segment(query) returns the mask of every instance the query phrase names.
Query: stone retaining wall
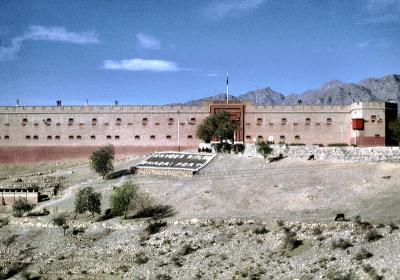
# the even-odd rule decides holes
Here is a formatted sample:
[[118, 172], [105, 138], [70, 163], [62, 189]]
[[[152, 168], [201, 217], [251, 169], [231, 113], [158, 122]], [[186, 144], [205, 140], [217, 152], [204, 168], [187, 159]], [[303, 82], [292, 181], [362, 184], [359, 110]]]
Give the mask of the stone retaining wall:
[[[272, 158], [281, 154], [285, 157], [307, 159], [310, 155], [314, 155], [315, 159], [333, 159], [337, 160], [360, 161], [387, 162], [400, 162], [400, 151], [399, 147], [372, 147], [364, 148], [348, 146], [340, 147], [320, 147], [316, 145], [297, 146], [279, 145], [271, 145], [273, 151]], [[249, 156], [261, 157], [257, 152], [254, 144], [246, 144], [244, 155]]]
[[136, 170], [136, 174], [150, 175], [169, 176], [185, 177], [189, 177], [193, 176], [194, 172], [191, 170], [183, 170], [175, 169], [161, 168], [157, 169], [153, 168], [146, 168], [140, 167]]

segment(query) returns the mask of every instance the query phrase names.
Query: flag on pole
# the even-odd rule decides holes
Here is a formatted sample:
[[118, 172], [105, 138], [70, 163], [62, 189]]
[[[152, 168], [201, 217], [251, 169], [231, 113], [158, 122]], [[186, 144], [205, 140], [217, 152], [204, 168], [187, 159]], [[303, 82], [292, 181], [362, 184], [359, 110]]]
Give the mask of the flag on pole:
[[229, 83], [228, 78], [228, 71], [227, 73], [227, 77], [226, 81], [227, 87]]

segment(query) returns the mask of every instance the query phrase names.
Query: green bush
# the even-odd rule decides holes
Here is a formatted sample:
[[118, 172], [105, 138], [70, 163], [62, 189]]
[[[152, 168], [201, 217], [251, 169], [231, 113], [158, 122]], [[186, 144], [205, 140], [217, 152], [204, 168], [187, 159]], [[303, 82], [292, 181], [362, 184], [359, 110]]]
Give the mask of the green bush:
[[364, 248], [363, 248], [356, 254], [355, 259], [359, 261], [370, 258], [374, 255], [368, 251]]
[[20, 199], [16, 201], [12, 207], [13, 209], [13, 215], [16, 217], [22, 217], [23, 214], [27, 212], [29, 212], [33, 209], [33, 205], [26, 199]]
[[138, 186], [132, 182], [128, 181], [121, 186], [113, 190], [110, 197], [110, 204], [111, 212], [113, 216], [119, 216], [124, 215], [124, 218], [126, 218], [129, 211], [139, 211], [143, 209], [147, 208], [153, 205], [153, 201], [151, 199], [147, 194], [140, 191]]
[[145, 254], [144, 252], [139, 252], [135, 254], [134, 261], [137, 264], [143, 264], [147, 263], [149, 259]]
[[265, 141], [257, 141], [256, 144], [256, 149], [258, 153], [264, 157], [265, 160], [270, 154], [271, 154], [273, 150], [269, 144]]
[[101, 194], [94, 191], [92, 187], [87, 187], [85, 188], [80, 190], [77, 195], [75, 201], [75, 213], [77, 214], [81, 214], [86, 212], [90, 212], [93, 217], [95, 213], [100, 214], [101, 212]]
[[234, 135], [235, 131], [239, 126], [233, 122], [230, 117], [229, 113], [225, 111], [220, 111], [213, 115], [208, 116], [198, 127], [196, 132], [197, 138], [202, 139], [205, 143], [209, 143], [213, 138], [216, 138], [223, 142], [223, 140], [234, 140]]
[[92, 170], [101, 175], [103, 175], [102, 176], [104, 180], [105, 174], [106, 175], [114, 170], [113, 163], [115, 152], [114, 146], [110, 145], [107, 145], [94, 152], [93, 153], [90, 157], [90, 165]]
[[344, 143], [332, 143], [327, 145], [329, 146], [327, 147], [341, 147], [348, 146], [348, 144]]
[[60, 227], [63, 231], [64, 237], [66, 232], [66, 231], [69, 227], [67, 223], [67, 215], [64, 213], [63, 213], [56, 216], [52, 219], [52, 223], [56, 226]]

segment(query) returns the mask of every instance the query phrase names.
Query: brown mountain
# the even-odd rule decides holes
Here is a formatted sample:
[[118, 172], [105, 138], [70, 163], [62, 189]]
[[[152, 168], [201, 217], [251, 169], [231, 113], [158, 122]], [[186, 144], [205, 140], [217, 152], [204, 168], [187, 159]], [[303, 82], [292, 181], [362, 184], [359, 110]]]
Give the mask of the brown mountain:
[[[326, 83], [320, 88], [306, 91], [300, 94], [293, 94], [285, 95], [273, 90], [269, 87], [254, 90], [237, 96], [230, 96], [230, 100], [235, 100], [250, 101], [254, 104], [261, 105], [294, 105], [299, 103], [299, 99], [304, 104], [339, 105], [349, 104], [360, 101], [383, 101], [392, 100], [398, 102], [400, 101], [400, 75], [395, 74], [385, 76], [381, 78], [371, 78], [355, 83], [345, 83], [335, 80]], [[215, 96], [189, 101], [183, 105], [199, 105], [206, 101], [221, 100], [225, 100], [226, 96], [222, 93]]]

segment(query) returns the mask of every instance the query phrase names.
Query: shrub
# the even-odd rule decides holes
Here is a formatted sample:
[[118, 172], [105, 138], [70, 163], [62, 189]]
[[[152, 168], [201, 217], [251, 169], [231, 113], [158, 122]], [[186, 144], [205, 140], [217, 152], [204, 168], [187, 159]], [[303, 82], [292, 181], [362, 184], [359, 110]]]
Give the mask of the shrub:
[[245, 145], [243, 144], [234, 144], [233, 146], [233, 150], [235, 154], [242, 153], [244, 153], [245, 147]]
[[255, 229], [254, 229], [253, 233], [256, 234], [265, 234], [269, 232], [269, 230], [264, 227], [266, 226], [261, 226], [263, 227], [258, 227]]
[[114, 170], [113, 163], [115, 152], [114, 146], [110, 145], [107, 145], [94, 152], [93, 153], [90, 157], [90, 165], [92, 170], [101, 175], [103, 175], [102, 176], [104, 180], [105, 175], [113, 171]]
[[128, 211], [139, 211], [146, 208], [152, 206], [153, 202], [147, 194], [140, 191], [138, 186], [129, 181], [124, 183], [121, 187], [114, 189], [110, 197], [110, 206], [112, 215], [117, 216], [125, 215], [124, 216], [126, 219]]
[[357, 279], [357, 278], [356, 274], [352, 271], [348, 272], [343, 272], [336, 269], [330, 269], [326, 275], [326, 278], [330, 280], [350, 280]]
[[262, 155], [264, 159], [265, 159], [271, 154], [273, 150], [267, 142], [263, 141], [257, 141], [256, 145], [256, 149], [258, 153]]
[[276, 222], [278, 226], [282, 227], [284, 225], [284, 221], [280, 219], [279, 218]]
[[172, 280], [172, 277], [167, 274], [157, 274], [156, 276], [156, 280]]
[[94, 192], [93, 188], [91, 187], [87, 187], [85, 188], [80, 190], [77, 195], [75, 201], [75, 213], [77, 214], [81, 214], [86, 212], [90, 212], [94, 218], [94, 213], [100, 214], [101, 212], [101, 193]]
[[321, 235], [323, 231], [320, 226], [316, 226], [318, 227], [313, 228], [313, 235]]
[[151, 206], [143, 207], [144, 208], [138, 210], [134, 216], [131, 217], [134, 218], [145, 218], [160, 219], [170, 217], [174, 215], [175, 215], [175, 211], [172, 206], [166, 205], [154, 205], [156, 206], [149, 205]]
[[137, 264], [143, 264], [147, 263], [149, 259], [145, 254], [144, 252], [139, 252], [135, 254], [134, 261]]
[[1, 229], [4, 225], [5, 226], [9, 224], [9, 218], [7, 217], [5, 218], [0, 218], [0, 227]]
[[13, 209], [13, 215], [16, 217], [22, 217], [23, 214], [27, 212], [29, 212], [33, 209], [33, 205], [25, 199], [20, 199], [16, 201], [12, 207]]
[[63, 231], [64, 237], [66, 232], [66, 231], [69, 227], [67, 223], [67, 215], [64, 213], [63, 213], [56, 216], [52, 219], [52, 223], [57, 226], [61, 228]]
[[396, 224], [392, 223], [389, 224], [390, 229], [389, 232], [391, 233], [395, 230], [399, 229], [399, 228]]
[[146, 232], [151, 235], [151, 234], [155, 234], [159, 232], [160, 232], [161, 228], [167, 226], [167, 223], [163, 221], [158, 221], [154, 222], [150, 222], [145, 229], [145, 233]]
[[332, 241], [332, 249], [335, 249], [339, 248], [343, 250], [348, 248], [352, 246], [353, 246], [350, 242], [341, 238], [338, 240], [336, 240]]
[[344, 143], [332, 143], [327, 145], [329, 146], [327, 147], [341, 147], [348, 146], [348, 144]]
[[198, 250], [199, 248], [198, 246], [194, 246], [196, 247], [189, 245], [191, 244], [186, 244], [179, 250], [178, 255], [183, 256], [188, 255]]
[[366, 259], [367, 259], [373, 256], [373, 254], [368, 251], [364, 248], [363, 248], [356, 254], [355, 259], [359, 261]]
[[365, 236], [365, 239], [369, 242], [375, 241], [381, 239], [383, 236], [381, 234], [380, 235], [376, 229], [372, 229], [368, 231]]
[[369, 275], [372, 280], [379, 280], [383, 279], [383, 276], [379, 275], [373, 267], [369, 264], [365, 264], [364, 266], [363, 264], [363, 268], [364, 272], [365, 272]]
[[304, 243], [303, 242], [303, 241], [296, 238], [296, 233], [292, 231], [288, 228], [284, 228], [284, 238], [282, 242], [282, 248], [290, 251], [295, 249]]
[[30, 212], [26, 215], [30, 217], [46, 216], [50, 214], [50, 211], [48, 209], [44, 208], [42, 210], [33, 212]]

